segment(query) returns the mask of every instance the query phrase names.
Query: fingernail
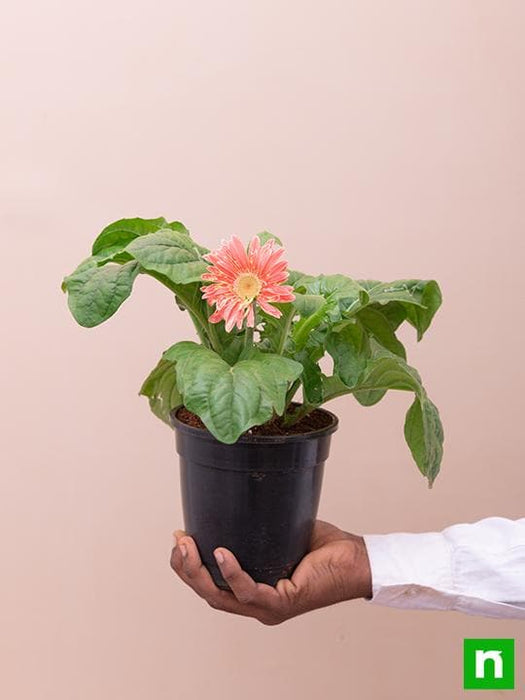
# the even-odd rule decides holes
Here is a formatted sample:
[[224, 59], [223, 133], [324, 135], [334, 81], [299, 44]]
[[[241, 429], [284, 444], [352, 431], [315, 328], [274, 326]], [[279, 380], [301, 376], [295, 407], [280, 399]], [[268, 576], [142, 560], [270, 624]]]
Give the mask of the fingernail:
[[186, 558], [188, 553], [186, 545], [182, 544], [180, 546], [180, 550], [183, 558]]
[[218, 551], [214, 553], [215, 555], [216, 560], [218, 563], [220, 565], [224, 563], [224, 555], [219, 551]]
[[177, 546], [178, 541], [176, 536], [174, 533], [173, 535], [174, 547], [178, 547]]

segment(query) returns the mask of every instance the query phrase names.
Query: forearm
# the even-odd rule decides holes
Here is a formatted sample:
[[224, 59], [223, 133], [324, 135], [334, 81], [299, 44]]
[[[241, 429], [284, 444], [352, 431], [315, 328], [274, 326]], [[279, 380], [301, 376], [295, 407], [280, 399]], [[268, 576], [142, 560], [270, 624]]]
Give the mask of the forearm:
[[455, 525], [439, 533], [372, 535], [364, 535], [372, 576], [372, 602], [395, 607], [425, 609], [456, 610], [472, 614], [500, 617], [525, 618], [525, 519], [514, 521], [498, 518], [489, 518], [478, 523]]

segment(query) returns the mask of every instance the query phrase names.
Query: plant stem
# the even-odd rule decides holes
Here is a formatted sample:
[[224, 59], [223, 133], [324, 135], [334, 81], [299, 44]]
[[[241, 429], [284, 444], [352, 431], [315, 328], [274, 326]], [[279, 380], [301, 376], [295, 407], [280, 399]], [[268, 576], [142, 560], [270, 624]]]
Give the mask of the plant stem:
[[254, 344], [253, 341], [254, 332], [254, 328], [246, 326], [244, 340], [244, 347], [245, 351], [246, 351], [252, 348]]
[[309, 413], [316, 408], [315, 406], [307, 403], [304, 403], [296, 408], [296, 410], [291, 414], [285, 412], [284, 417], [284, 424], [288, 426], [292, 425], [296, 423]]
[[202, 314], [199, 309], [195, 309], [185, 294], [182, 285], [172, 285], [175, 287], [174, 291], [188, 312], [200, 339], [206, 347], [210, 347], [219, 354], [220, 345], [214, 329], [207, 319]]
[[294, 306], [290, 305], [291, 306], [285, 319], [281, 332], [281, 336], [278, 343], [277, 348], [277, 354], [282, 355], [284, 350], [285, 345], [290, 329], [293, 319], [295, 313]]
[[252, 327], [245, 326], [244, 347], [245, 352], [251, 350], [254, 346], [254, 331], [256, 324], [256, 307], [255, 300], [252, 304], [254, 319], [254, 326]]
[[200, 340], [208, 347], [210, 347], [221, 356], [221, 346], [215, 329], [199, 306], [192, 297], [189, 288], [191, 285], [174, 284], [167, 276], [151, 271], [146, 271], [147, 274], [156, 279], [163, 284], [175, 294], [188, 312], [193, 323]]
[[216, 330], [215, 325], [208, 320], [206, 326], [207, 324], [207, 330], [211, 345], [213, 350], [220, 355], [221, 353], [221, 346]]
[[211, 343], [205, 328], [200, 320], [190, 309], [186, 308], [194, 325], [196, 331], [202, 343], [205, 347], [209, 348], [211, 347]]
[[301, 382], [300, 378], [294, 381], [287, 393], [286, 398], [286, 405], [285, 414], [291, 402], [301, 383]]
[[211, 347], [219, 356], [221, 345], [215, 329], [208, 319], [186, 290], [186, 285], [176, 284], [167, 277], [157, 272], [148, 271], [147, 274], [155, 279], [166, 287], [176, 295], [181, 303], [189, 314], [200, 340], [207, 347]]

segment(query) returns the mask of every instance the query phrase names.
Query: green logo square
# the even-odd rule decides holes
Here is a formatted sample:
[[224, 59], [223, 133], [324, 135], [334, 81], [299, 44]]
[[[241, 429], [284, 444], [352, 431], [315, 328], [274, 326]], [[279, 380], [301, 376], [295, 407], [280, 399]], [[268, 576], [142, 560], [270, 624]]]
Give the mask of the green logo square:
[[514, 673], [514, 639], [464, 639], [463, 666], [464, 670], [464, 689], [508, 689], [513, 690], [515, 686]]

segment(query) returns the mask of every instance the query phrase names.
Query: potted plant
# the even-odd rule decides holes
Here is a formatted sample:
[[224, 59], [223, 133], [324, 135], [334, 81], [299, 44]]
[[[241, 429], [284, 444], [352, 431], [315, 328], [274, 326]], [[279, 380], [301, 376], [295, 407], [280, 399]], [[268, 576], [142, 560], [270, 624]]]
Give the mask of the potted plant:
[[[215, 546], [229, 547], [254, 579], [274, 585], [279, 578], [289, 576], [307, 550], [320, 495], [324, 463], [328, 455], [331, 435], [337, 428], [337, 417], [320, 406], [347, 393], [364, 406], [376, 405], [390, 388], [413, 392], [414, 399], [405, 417], [404, 434], [414, 460], [431, 487], [438, 473], [443, 453], [443, 432], [438, 410], [428, 397], [418, 372], [406, 362], [406, 351], [395, 332], [404, 321], [414, 327], [420, 341], [442, 302], [437, 282], [411, 279], [385, 283], [374, 280], [355, 280], [342, 274], [315, 276], [288, 269], [280, 239], [266, 232], [254, 236], [247, 248], [234, 236], [212, 252], [195, 242], [183, 223], [135, 218], [116, 221], [105, 228], [95, 240], [91, 254], [62, 283], [72, 315], [81, 326], [94, 327], [111, 317], [130, 294], [138, 274], [152, 275], [171, 292], [178, 307], [189, 314], [200, 342], [181, 341], [168, 348], [143, 384], [140, 393], [148, 398], [152, 412], [175, 429], [181, 468], [181, 491], [186, 532], [195, 538], [203, 561], [219, 586], [226, 587], [212, 553]], [[319, 365], [325, 355], [332, 358], [333, 369], [328, 373]]]

